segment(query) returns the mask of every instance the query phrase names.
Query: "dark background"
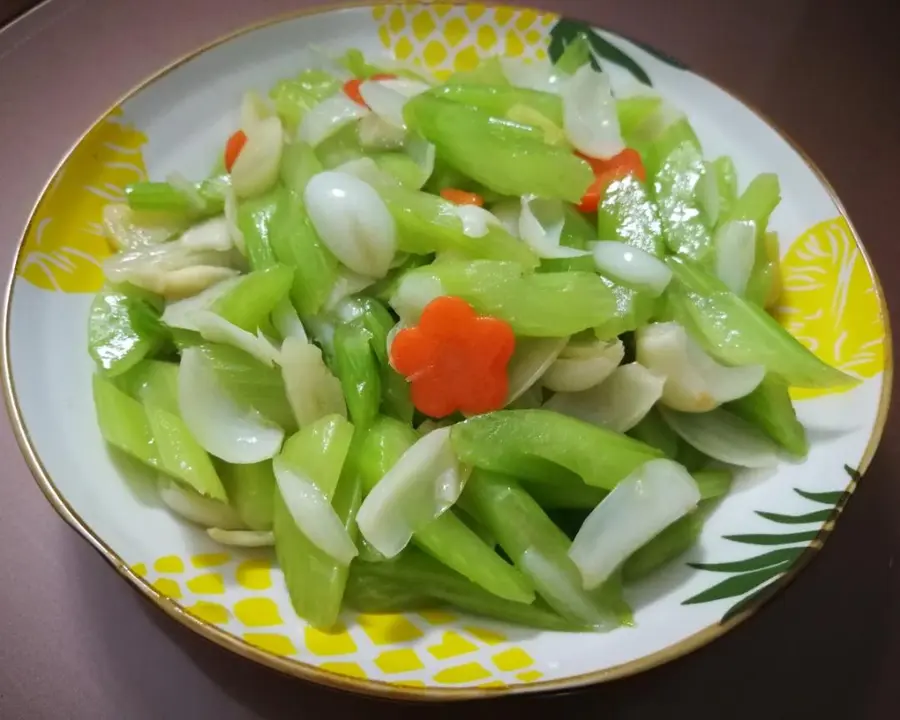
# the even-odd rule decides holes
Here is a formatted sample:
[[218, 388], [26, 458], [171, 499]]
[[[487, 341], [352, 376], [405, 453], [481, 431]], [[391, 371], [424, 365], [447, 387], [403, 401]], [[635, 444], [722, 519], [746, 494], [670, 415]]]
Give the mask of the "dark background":
[[[0, 719], [90, 718], [94, 720], [160, 718], [303, 718], [343, 712], [376, 717], [483, 717], [526, 709], [562, 717], [645, 718], [830, 718], [895, 719], [900, 717], [900, 502], [900, 429], [891, 416], [878, 454], [823, 551], [797, 580], [746, 623], [695, 654], [640, 676], [573, 693], [447, 706], [395, 705], [338, 694], [281, 676], [230, 654], [182, 628], [143, 600], [52, 512], [16, 453], [6, 421], [0, 422], [4, 469], [0, 470]], [[581, 18], [655, 45], [739, 94], [780, 126], [818, 163], [843, 200], [880, 273], [891, 308], [900, 308], [900, 182], [900, 25], [895, 0], [591, 0], [573, 1], [533, 0], [536, 5]], [[67, 112], [73, 115], [70, 137], [49, 138], [27, 181], [47, 177], [64, 149], [112, 100], [150, 71], [199, 44], [254, 19], [311, 3], [295, 1], [52, 0], [0, 34], [0, 132], [5, 144], [15, 143], [13, 119], [27, 116], [25, 104], [41, 104], [31, 112]], [[50, 44], [48, 32], [64, 38], [67, 27], [86, 49], [85, 31], [139, 33], [133, 48], [119, 38], [106, 56]], [[0, 213], [24, 217], [40, 185], [5, 186], [14, 179], [7, 145]], [[29, 87], [12, 77], [29, 69], [29, 62], [47, 62], [47, 52], [55, 56], [52, 74]], [[61, 106], [59, 83], [80, 77], [84, 107]], [[99, 62], [128, 63], [106, 70], [115, 88], [91, 90]], [[0, 0], [0, 24], [31, 4], [26, 0]], [[2, 238], [3, 257], [11, 259], [18, 235]], [[13, 207], [10, 200], [27, 198], [27, 205]], [[122, 47], [140, 55], [118, 57]], [[63, 26], [48, 30], [55, 15]]]

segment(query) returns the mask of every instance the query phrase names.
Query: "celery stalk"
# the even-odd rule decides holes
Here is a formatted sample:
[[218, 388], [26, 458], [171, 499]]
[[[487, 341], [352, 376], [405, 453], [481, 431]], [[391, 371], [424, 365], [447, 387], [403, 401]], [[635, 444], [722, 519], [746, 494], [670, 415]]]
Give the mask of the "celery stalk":
[[780, 378], [768, 374], [759, 386], [747, 396], [727, 404], [726, 409], [760, 428], [792, 454], [803, 457], [808, 453], [809, 445], [805, 430], [798, 420], [788, 392], [788, 387]]
[[679, 453], [680, 439], [664, 420], [656, 408], [652, 408], [639, 423], [628, 431], [629, 436], [658, 449], [671, 459], [675, 459]]
[[622, 574], [625, 582], [633, 582], [643, 578], [685, 553], [696, 541], [702, 530], [703, 524], [711, 508], [708, 503], [702, 503], [698, 509], [684, 516], [666, 528], [646, 544], [633, 553], [622, 565]]
[[335, 93], [340, 87], [340, 83], [331, 75], [323, 70], [315, 69], [306, 69], [293, 78], [282, 79], [273, 86], [268, 95], [274, 101], [275, 111], [288, 131], [292, 132], [297, 126], [305, 113], [319, 102]]
[[714, 174], [718, 191], [718, 218], [723, 219], [729, 216], [737, 198], [737, 175], [732, 159], [727, 156], [721, 156], [707, 165], [707, 171]]
[[300, 195], [295, 192], [287, 192], [280, 196], [277, 210], [272, 220], [271, 247], [277, 261], [294, 269], [294, 278], [291, 294], [292, 301], [300, 316], [317, 314], [328, 297], [337, 278], [338, 262], [320, 240], [310, 220]]
[[358, 320], [337, 326], [334, 336], [335, 372], [341, 384], [349, 413], [354, 425], [361, 430], [369, 427], [377, 415], [381, 400], [381, 381], [377, 358], [370, 343], [373, 334]]
[[[533, 599], [533, 593], [524, 577], [501, 558], [455, 515], [452, 508], [413, 534], [413, 542], [441, 562], [491, 593], [514, 602], [527, 603]], [[418, 440], [418, 434], [410, 427], [390, 418], [382, 418], [376, 421], [366, 437], [359, 455], [359, 467], [365, 490], [369, 492], [400, 458], [402, 454]]]
[[344, 601], [347, 606], [359, 612], [372, 614], [395, 613], [427, 609], [435, 607], [439, 602], [429, 596], [420, 588], [397, 581], [368, 573], [368, 567], [373, 563], [354, 562], [350, 568], [345, 590]]
[[[571, 541], [552, 521], [541, 508], [513, 479], [482, 470], [475, 470], [466, 487], [460, 502], [464, 508], [487, 526], [496, 538], [504, 551], [532, 582], [542, 598], [560, 615], [574, 623], [590, 626], [606, 626], [617, 624], [614, 613], [599, 603], [596, 595], [583, 590], [581, 574], [568, 555]], [[552, 566], [553, 572], [545, 571]]]
[[197, 207], [194, 200], [180, 190], [165, 182], [153, 182], [147, 181], [134, 183], [126, 187], [126, 201], [133, 210], [162, 211], [192, 217], [208, 217], [222, 212], [224, 208], [224, 188], [230, 181], [227, 175], [210, 178], [194, 185], [202, 205]]
[[657, 310], [657, 299], [644, 292], [620, 285], [604, 277], [600, 278], [615, 298], [615, 311], [601, 323], [593, 328], [597, 338], [601, 340], [612, 340], [624, 333], [632, 331], [648, 323]]
[[561, 337], [571, 335], [604, 323], [614, 312], [614, 297], [601, 278], [594, 273], [580, 272], [561, 272], [541, 273], [522, 276], [522, 268], [513, 263], [480, 260], [467, 263], [454, 261], [441, 262], [415, 270], [407, 277], [433, 278], [439, 282], [444, 294], [458, 296], [470, 303], [479, 313], [500, 318], [509, 323], [517, 335], [533, 337]]
[[728, 493], [731, 487], [733, 479], [732, 473], [728, 470], [720, 469], [705, 469], [692, 472], [692, 476], [697, 485], [703, 500], [718, 498]]
[[665, 161], [674, 150], [685, 143], [696, 149], [698, 153], [702, 152], [701, 142], [686, 117], [682, 116], [668, 125], [652, 140], [645, 160], [645, 164], [648, 176], [655, 176]]
[[609, 183], [598, 207], [598, 237], [603, 240], [617, 240], [637, 247], [661, 258], [665, 249], [658, 209], [641, 181], [632, 174]]
[[273, 218], [284, 192], [282, 188], [277, 188], [258, 197], [241, 201], [238, 206], [237, 225], [243, 235], [246, 251], [250, 266], [253, 270], [261, 270], [276, 264], [276, 256], [271, 245]]
[[548, 410], [514, 410], [494, 412], [471, 418], [452, 427], [451, 438], [454, 449], [461, 461], [485, 469], [527, 479], [546, 480], [548, 465], [564, 468], [579, 476], [589, 485], [609, 490], [645, 462], [663, 456], [662, 452], [629, 437]]
[[696, 146], [687, 142], [678, 146], [664, 159], [661, 167], [654, 180], [654, 190], [667, 246], [671, 252], [702, 262], [711, 251], [712, 239], [710, 231], [702, 217], [698, 195], [698, 186], [706, 170], [702, 156]]
[[417, 597], [421, 601], [423, 592], [434, 602], [446, 603], [472, 614], [529, 627], [558, 631], [584, 630], [584, 626], [566, 621], [540, 603], [527, 604], [505, 600], [489, 593], [457, 573], [443, 566], [415, 548], [409, 548], [391, 561], [376, 563], [352, 563], [347, 595], [353, 590], [354, 597], [361, 597], [364, 585], [366, 597], [399, 598], [402, 594], [411, 599]]
[[493, 56], [484, 59], [474, 68], [470, 70], [454, 72], [448, 80], [448, 84], [460, 84], [477, 85], [482, 84], [498, 86], [509, 85], [509, 81], [507, 79], [497, 56]]
[[155, 468], [160, 468], [160, 460], [150, 425], [142, 404], [121, 390], [112, 382], [95, 373], [92, 378], [93, 396], [99, 430], [105, 441], [116, 448]]
[[[316, 627], [329, 628], [337, 621], [347, 571], [310, 542], [296, 525], [280, 494], [277, 490], [274, 495], [273, 522], [276, 554], [295, 612]], [[360, 495], [353, 462], [346, 463], [353, 435], [353, 426], [339, 416], [332, 414], [302, 429], [286, 441], [281, 457], [297, 472], [312, 481], [328, 499], [348, 529], [352, 528]]]
[[88, 345], [89, 353], [106, 376], [113, 377], [124, 373], [157, 349], [163, 340], [165, 332], [160, 323], [158, 310], [147, 298], [136, 292], [131, 293], [107, 287], [101, 290], [93, 299], [90, 310], [88, 328]]
[[326, 169], [332, 169], [344, 163], [364, 156], [365, 154], [359, 140], [357, 123], [350, 123], [328, 137], [318, 144], [315, 149], [316, 156]]
[[608, 493], [604, 490], [584, 483], [580, 478], [561, 475], [551, 481], [531, 482], [523, 483], [523, 487], [536, 502], [545, 510], [574, 508], [591, 509], [597, 506]]
[[635, 143], [631, 140], [642, 124], [658, 111], [662, 103], [662, 98], [655, 96], [636, 96], [616, 99], [616, 109], [622, 136], [627, 146], [631, 146]]
[[293, 270], [285, 265], [273, 264], [240, 277], [240, 281], [215, 301], [211, 309], [236, 326], [253, 333], [263, 324], [276, 305], [286, 296], [294, 280]]
[[476, 107], [493, 115], [503, 117], [515, 106], [522, 105], [532, 108], [540, 113], [556, 125], [562, 125], [563, 119], [562, 102], [560, 96], [550, 93], [504, 85], [446, 84], [431, 89], [427, 94], [440, 98]]
[[290, 191], [301, 195], [311, 177], [323, 170], [322, 165], [311, 146], [306, 143], [298, 141], [285, 144], [282, 152], [281, 163], [279, 171], [280, 177], [285, 186]]
[[447, 100], [421, 95], [407, 103], [404, 112], [408, 124], [436, 145], [438, 155], [465, 174], [501, 194], [516, 196], [533, 194], [548, 198], [558, 198], [577, 203], [593, 180], [593, 174], [588, 164], [567, 150], [546, 145], [539, 130], [540, 138], [514, 137], [503, 130], [509, 123], [477, 109]]
[[858, 384], [858, 380], [826, 364], [801, 344], [761, 308], [730, 292], [722, 282], [693, 263], [681, 258], [669, 257], [667, 263], [673, 271], [675, 287], [670, 290], [669, 304], [679, 321], [691, 330], [707, 350], [724, 362], [731, 365], [761, 364], [792, 386], [805, 387], [835, 387]]
[[244, 524], [252, 530], [271, 530], [273, 525], [273, 505], [276, 492], [276, 484], [270, 460], [254, 464], [238, 465], [222, 462], [217, 463], [220, 478], [225, 488], [229, 503], [236, 511]]

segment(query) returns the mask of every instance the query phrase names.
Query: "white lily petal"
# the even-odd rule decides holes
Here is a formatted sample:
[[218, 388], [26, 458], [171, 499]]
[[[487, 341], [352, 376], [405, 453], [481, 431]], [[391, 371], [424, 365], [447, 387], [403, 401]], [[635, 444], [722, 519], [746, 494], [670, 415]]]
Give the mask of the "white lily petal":
[[230, 530], [238, 530], [245, 527], [234, 509], [224, 502], [205, 497], [194, 491], [185, 487], [166, 475], [160, 474], [157, 480], [157, 487], [161, 499], [168, 508], [181, 517], [204, 527], [216, 526]]
[[278, 455], [273, 462], [273, 468], [279, 491], [286, 507], [297, 526], [310, 542], [334, 560], [343, 565], [349, 565], [358, 552], [346, 528], [327, 498], [310, 478], [302, 476], [287, 464], [282, 457]]
[[254, 90], [251, 90], [244, 93], [241, 103], [240, 114], [240, 127], [246, 133], [262, 121], [272, 116], [274, 113], [273, 109], [267, 100]]
[[293, 305], [289, 299], [285, 298], [276, 305], [271, 315], [273, 325], [283, 339], [295, 338], [305, 343], [308, 342], [308, 337], [302, 322], [299, 317]]
[[402, 148], [407, 134], [405, 128], [392, 124], [379, 115], [372, 113], [360, 118], [358, 128], [358, 137], [361, 147], [366, 150], [396, 150]]
[[568, 554], [580, 571], [586, 590], [598, 587], [635, 551], [661, 532], [665, 528], [695, 508], [700, 499], [700, 493], [695, 482], [685, 468], [669, 459], [650, 460], [617, 485], [586, 518], [572, 543]]
[[590, 255], [589, 251], [580, 250], [559, 245], [565, 221], [562, 201], [541, 199], [534, 196], [522, 196], [521, 201], [521, 211], [518, 224], [518, 236], [535, 251], [539, 258], [569, 258]]
[[755, 261], [756, 251], [756, 224], [752, 221], [728, 221], [718, 228], [714, 236], [715, 258], [715, 273], [734, 294], [744, 295]]
[[296, 337], [286, 337], [281, 347], [281, 360], [282, 374], [288, 399], [299, 427], [304, 427], [327, 415], [336, 414], [347, 417], [346, 406], [340, 382], [331, 372], [323, 361], [321, 350], [316, 346]]
[[224, 216], [219, 216], [204, 221], [193, 226], [187, 230], [180, 236], [179, 241], [183, 246], [192, 250], [207, 250], [224, 252], [229, 250], [234, 246], [229, 231], [228, 224]]
[[481, 238], [488, 234], [490, 225], [502, 226], [500, 222], [492, 213], [485, 209], [476, 205], [454, 205], [456, 215], [462, 220], [464, 234], [473, 238]]
[[205, 289], [198, 294], [188, 298], [168, 303], [161, 317], [162, 322], [169, 327], [195, 331], [199, 333], [199, 328], [194, 324], [194, 316], [201, 311], [209, 310], [216, 301], [241, 282], [241, 278], [236, 276], [217, 283]]
[[504, 229], [514, 237], [519, 237], [519, 221], [521, 213], [521, 205], [520, 201], [511, 199], [499, 202], [491, 207], [491, 212], [498, 220]]
[[264, 192], [273, 186], [277, 181], [284, 140], [284, 134], [280, 119], [276, 115], [260, 121], [246, 131], [247, 140], [232, 167], [230, 173], [232, 186], [238, 198], [245, 198], [254, 196]]
[[443, 287], [439, 279], [428, 275], [417, 273], [409, 273], [402, 278], [394, 294], [390, 300], [390, 305], [404, 323], [413, 324], [417, 322], [423, 310], [432, 300], [445, 294]]
[[527, 338], [517, 339], [514, 352], [509, 362], [507, 370], [508, 382], [508, 392], [505, 405], [508, 405], [516, 400], [539, 381], [566, 346], [568, 338]]
[[184, 421], [193, 436], [207, 452], [228, 462], [243, 464], [261, 462], [274, 456], [280, 448], [285, 432], [251, 407], [238, 404], [218, 380], [215, 371], [200, 349], [187, 347], [182, 353], [178, 382], [178, 403]]
[[548, 63], [527, 63], [513, 58], [499, 57], [500, 63], [504, 74], [511, 84], [517, 87], [553, 93], [559, 93], [563, 86], [566, 75], [555, 71], [554, 67]]
[[563, 103], [564, 128], [568, 139], [577, 150], [591, 158], [609, 158], [621, 152], [625, 146], [621, 136], [615, 102], [612, 96], [608, 75], [593, 70], [589, 63], [580, 68], [563, 85], [561, 92]]
[[255, 335], [229, 322], [215, 313], [207, 310], [195, 312], [191, 319], [194, 326], [207, 341], [231, 345], [247, 353], [269, 367], [280, 362], [279, 350], [260, 331]]
[[598, 271], [610, 279], [630, 287], [634, 287], [654, 296], [660, 295], [668, 285], [672, 276], [672, 271], [664, 262], [643, 250], [624, 243], [612, 241], [600, 241], [592, 244], [592, 250]]
[[184, 220], [176, 216], [158, 212], [144, 212], [134, 211], [126, 203], [107, 203], [103, 208], [103, 224], [106, 235], [121, 252], [150, 245], [155, 245], [165, 242], [174, 236], [184, 228]]
[[436, 146], [417, 133], [410, 133], [407, 137], [404, 146], [404, 150], [407, 154], [419, 168], [421, 181], [418, 185], [418, 190], [429, 180], [433, 173], [436, 159]]
[[229, 530], [218, 527], [212, 527], [207, 529], [207, 535], [216, 542], [223, 545], [235, 547], [254, 548], [274, 546], [274, 535], [272, 531], [245, 530]]
[[560, 357], [552, 364], [542, 378], [542, 384], [552, 391], [571, 393], [586, 390], [603, 382], [616, 368], [621, 362], [624, 356], [624, 346], [619, 339], [610, 342], [598, 341], [590, 343], [571, 344], [560, 353]]
[[409, 78], [398, 77], [398, 78], [385, 79], [377, 81], [381, 85], [400, 94], [407, 99], [414, 97], [429, 90], [431, 86], [427, 83]]
[[403, 110], [408, 98], [402, 94], [381, 82], [368, 80], [361, 83], [359, 89], [360, 94], [365, 102], [374, 113], [390, 124], [398, 128], [406, 130], [406, 124], [403, 115]]
[[298, 131], [298, 136], [300, 140], [314, 147], [346, 125], [365, 116], [370, 113], [369, 109], [355, 102], [341, 92], [324, 100], [315, 106], [304, 115]]
[[340, 305], [341, 301], [350, 296], [360, 292], [369, 287], [374, 283], [374, 279], [370, 277], [358, 274], [344, 268], [340, 272], [330, 293], [324, 304], [325, 311], [332, 311]]
[[230, 181], [224, 191], [224, 215], [227, 225], [228, 232], [235, 247], [246, 257], [246, 246], [244, 236], [238, 225], [238, 213], [237, 196]]

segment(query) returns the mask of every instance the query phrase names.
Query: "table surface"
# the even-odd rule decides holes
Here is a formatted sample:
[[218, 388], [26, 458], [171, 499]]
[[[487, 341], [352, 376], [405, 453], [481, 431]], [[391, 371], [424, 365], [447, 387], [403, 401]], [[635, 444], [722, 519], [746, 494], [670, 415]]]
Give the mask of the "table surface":
[[[900, 467], [900, 424], [889, 422], [882, 446], [823, 553], [791, 585], [748, 622], [693, 655], [637, 677], [573, 693], [439, 707], [395, 705], [340, 694], [282, 676], [230, 654], [175, 623], [140, 597], [54, 513], [39, 491], [20, 456], [5, 416], [0, 419], [0, 453], [4, 468], [0, 482], [0, 716], [6, 720], [53, 718], [206, 718], [229, 719], [305, 717], [327, 710], [404, 718], [426, 711], [436, 718], [464, 712], [480, 717], [537, 704], [542, 710], [579, 716], [600, 711], [606, 718], [644, 718], [659, 710], [677, 718], [900, 718], [900, 562], [900, 484], [891, 469]], [[679, 4], [661, 0], [534, 0], [537, 5], [590, 20], [659, 47], [740, 94], [786, 130], [822, 168], [842, 198], [879, 269], [891, 307], [900, 308], [900, 247], [896, 233], [897, 177], [900, 155], [897, 35], [887, 0], [683, 0]], [[4, 138], [3, 185], [0, 191], [0, 260], [7, 273], [27, 215], [49, 174], [76, 137], [121, 94], [158, 68], [209, 40], [259, 19], [312, 3], [290, 0], [49, 0], [0, 31], [0, 137]], [[28, 0], [0, 2], [0, 22], [28, 5]]]

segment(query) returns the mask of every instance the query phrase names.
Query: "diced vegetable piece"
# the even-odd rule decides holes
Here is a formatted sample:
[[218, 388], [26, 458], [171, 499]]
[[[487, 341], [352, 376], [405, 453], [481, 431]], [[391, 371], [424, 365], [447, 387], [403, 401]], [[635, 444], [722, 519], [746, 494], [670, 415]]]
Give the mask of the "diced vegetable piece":
[[581, 572], [585, 588], [593, 588], [603, 583], [626, 558], [672, 523], [696, 507], [701, 497], [696, 484], [684, 468], [671, 460], [661, 459], [648, 462], [619, 484], [588, 516], [572, 543], [569, 556]]
[[[517, 570], [506, 563], [454, 514], [452, 509], [413, 533], [413, 542], [438, 560], [494, 595], [519, 603], [530, 603], [534, 596], [528, 582]], [[360, 471], [365, 489], [369, 491], [384, 477], [400, 458], [419, 438], [418, 434], [410, 427], [389, 418], [380, 418], [367, 434], [359, 455]]]
[[215, 313], [208, 311], [202, 311], [195, 314], [193, 320], [195, 326], [203, 338], [211, 342], [226, 344], [241, 349], [269, 367], [280, 360], [280, 351], [259, 329], [256, 334], [248, 332], [234, 325]]
[[591, 181], [590, 168], [584, 161], [565, 150], [546, 145], [542, 139], [516, 138], [497, 130], [504, 125], [488, 113], [450, 101], [422, 95], [406, 103], [405, 114], [408, 124], [436, 146], [438, 155], [471, 178], [504, 195], [522, 196], [532, 194], [547, 198], [558, 198], [572, 202], [578, 201]]
[[150, 425], [142, 404], [118, 388], [112, 382], [95, 373], [92, 379], [94, 405], [96, 410], [98, 426], [105, 441], [116, 448], [155, 468], [159, 468], [161, 464]]
[[270, 460], [259, 463], [240, 465], [218, 463], [219, 476], [225, 488], [229, 503], [236, 511], [245, 525], [253, 530], [262, 531], [271, 530], [273, 522], [273, 506], [276, 489], [275, 479]]
[[462, 502], [465, 508], [488, 527], [505, 552], [530, 579], [543, 599], [562, 616], [573, 622], [596, 628], [609, 629], [619, 624], [613, 612], [583, 590], [579, 572], [567, 555], [570, 547], [570, 540], [547, 516], [536, 502], [513, 479], [480, 470], [474, 472], [466, 488]]
[[104, 288], [93, 299], [90, 311], [88, 333], [88, 348], [92, 357], [106, 376], [111, 377], [124, 373], [161, 345], [165, 335], [159, 320], [159, 311], [148, 296], [138, 291], [128, 292], [111, 288]]
[[663, 102], [659, 96], [647, 95], [636, 95], [631, 97], [617, 98], [616, 103], [616, 109], [622, 135], [626, 145], [632, 146], [631, 140], [639, 127], [658, 111]]
[[327, 415], [335, 414], [346, 416], [347, 410], [340, 381], [334, 376], [323, 360], [321, 350], [313, 344], [299, 338], [287, 337], [282, 346], [282, 375], [287, 396], [297, 424], [301, 427], [314, 422]]
[[752, 393], [726, 405], [726, 409], [750, 423], [760, 428], [789, 452], [800, 457], [807, 455], [809, 445], [805, 430], [798, 420], [785, 383], [776, 376], [768, 375]]
[[605, 240], [617, 240], [634, 246], [658, 257], [664, 254], [664, 243], [658, 210], [642, 182], [635, 175], [630, 174], [612, 181], [607, 187], [598, 207], [598, 237]]
[[707, 350], [726, 363], [735, 366], [755, 364], [763, 365], [770, 372], [778, 375], [790, 385], [802, 387], [835, 387], [858, 384], [858, 380], [826, 364], [801, 344], [782, 327], [766, 311], [730, 292], [719, 280], [689, 261], [671, 256], [667, 261], [673, 271], [677, 285], [670, 294], [669, 302], [680, 322], [696, 333], [695, 337], [705, 345]]
[[616, 283], [606, 278], [600, 278], [612, 293], [615, 299], [615, 311], [601, 323], [594, 327], [594, 333], [599, 340], [612, 340], [624, 333], [635, 330], [648, 322], [656, 312], [657, 306], [656, 298], [647, 293], [632, 289]]
[[593, 244], [593, 256], [598, 272], [613, 281], [655, 297], [659, 296], [665, 289], [671, 279], [671, 272], [659, 258], [639, 248], [619, 242], [611, 241], [601, 241]]
[[331, 74], [318, 69], [306, 69], [293, 78], [288, 78], [278, 81], [272, 88], [269, 93], [270, 98], [274, 101], [275, 110], [287, 129], [292, 132], [297, 126], [305, 113], [314, 106], [337, 91], [340, 84]]
[[622, 566], [622, 574], [625, 582], [634, 582], [642, 579], [688, 551], [698, 538], [710, 508], [702, 502], [697, 509], [685, 515], [668, 526], [652, 539], [629, 556]]
[[508, 322], [517, 336], [542, 337], [569, 336], [603, 323], [614, 311], [614, 297], [601, 278], [592, 273], [576, 272], [544, 273], [522, 276], [522, 268], [512, 263], [479, 260], [468, 263], [448, 261], [417, 269], [404, 277], [401, 287], [414, 278], [430, 278], [438, 281], [444, 294], [460, 297], [473, 306], [478, 313], [498, 318]]
[[356, 427], [362, 430], [368, 428], [377, 416], [381, 400], [380, 374], [376, 357], [370, 343], [372, 335], [360, 322], [354, 321], [337, 326], [334, 337], [335, 369], [342, 387], [351, 419]]
[[698, 137], [686, 117], [682, 115], [665, 126], [652, 140], [646, 159], [647, 170], [651, 177], [657, 174], [665, 161], [676, 148], [685, 144], [689, 145], [701, 152], [702, 148]]
[[732, 473], [728, 470], [722, 469], [705, 469], [692, 472], [692, 476], [694, 479], [700, 492], [701, 498], [705, 500], [718, 498], [728, 493], [731, 487], [733, 479]]
[[[297, 614], [319, 628], [332, 627], [337, 621], [347, 575], [347, 566], [338, 563], [312, 544], [295, 523], [280, 494], [276, 493], [274, 503], [274, 529], [276, 555], [284, 576], [291, 602]], [[361, 496], [359, 480], [353, 455], [350, 451], [353, 428], [339, 416], [330, 416], [321, 420], [289, 439], [281, 457], [288, 465], [309, 478], [332, 503], [332, 507], [352, 537], [355, 532], [355, 515]]]
[[576, 393], [597, 386], [610, 376], [624, 357], [624, 346], [619, 340], [607, 343], [602, 341], [582, 342], [572, 341], [563, 349], [558, 358], [548, 369], [542, 378], [543, 386], [556, 393]]
[[362, 585], [366, 586], [365, 596], [372, 600], [376, 590], [381, 597], [398, 599], [404, 595], [410, 600], [409, 589], [414, 588], [432, 598], [431, 603], [446, 603], [472, 614], [536, 628], [559, 631], [569, 631], [585, 628], [566, 621], [538, 602], [531, 604], [509, 601], [487, 592], [461, 575], [443, 566], [427, 555], [413, 548], [409, 548], [398, 557], [388, 562], [372, 563], [353, 563], [347, 588], [348, 600], [362, 597]]
[[572, 76], [563, 83], [560, 92], [563, 104], [563, 122], [567, 138], [578, 151], [592, 158], [610, 158], [621, 152], [625, 147], [621, 136], [615, 102], [612, 96], [609, 78], [605, 73], [598, 73], [590, 65], [582, 65]]
[[584, 483], [580, 478], [561, 476], [547, 481], [539, 481], [523, 483], [523, 487], [528, 493], [544, 510], [563, 509], [585, 509], [590, 510], [597, 506], [608, 493], [607, 491]]
[[565, 44], [565, 48], [555, 62], [555, 67], [559, 72], [571, 75], [583, 66], [590, 63], [592, 67], [599, 67], [593, 56], [593, 53], [588, 35], [584, 32], [578, 32], [575, 37], [571, 39]]
[[277, 181], [284, 139], [284, 133], [280, 119], [274, 115], [257, 121], [243, 129], [246, 133], [247, 139], [230, 170], [231, 183], [237, 198], [248, 198], [267, 192]]
[[284, 191], [279, 190], [241, 202], [238, 207], [237, 224], [244, 238], [247, 255], [252, 269], [261, 270], [276, 264], [276, 258], [272, 248], [272, 230], [273, 218]]
[[179, 516], [205, 528], [213, 527], [231, 530], [242, 528], [240, 519], [232, 508], [223, 501], [205, 497], [189, 487], [178, 482], [164, 474], [160, 473], [157, 479], [157, 488], [160, 498], [167, 507]]
[[146, 406], [153, 405], [174, 414], [179, 414], [177, 393], [178, 381], [178, 365], [174, 363], [152, 360], [145, 360], [126, 373], [116, 378], [117, 386]]
[[507, 84], [501, 85], [486, 85], [449, 83], [431, 89], [427, 94], [478, 108], [496, 116], [504, 117], [516, 106], [531, 107], [556, 125], [562, 125], [562, 102], [558, 95], [552, 93], [513, 87]]
[[297, 141], [286, 145], [283, 152], [281, 161], [280, 174], [281, 179], [287, 189], [292, 192], [302, 196], [303, 191], [311, 178], [323, 170], [322, 165], [311, 146], [305, 143]]
[[737, 180], [736, 171], [730, 157], [722, 156], [713, 161], [705, 163], [704, 179], [701, 183], [702, 189], [698, 196], [703, 210], [705, 219], [709, 227], [715, 228], [720, 221], [728, 217], [737, 198]]
[[508, 392], [506, 402], [507, 406], [516, 400], [537, 383], [563, 350], [568, 342], [568, 338], [521, 338], [516, 341], [515, 349], [508, 365]]
[[165, 242], [185, 229], [187, 221], [184, 216], [176, 213], [136, 211], [124, 203], [107, 203], [103, 209], [103, 226], [107, 236], [118, 251], [125, 251]]
[[293, 270], [286, 265], [274, 264], [241, 277], [239, 281], [213, 303], [211, 309], [226, 320], [239, 327], [250, 332], [255, 332], [279, 303], [286, 297], [294, 278]]
[[642, 420], [629, 431], [629, 435], [642, 442], [659, 450], [667, 457], [671, 459], [677, 459], [680, 443], [679, 438], [663, 419], [656, 408], [652, 408]]
[[730, 464], [749, 468], [771, 467], [777, 464], [779, 460], [778, 445], [759, 429], [735, 415], [721, 408], [704, 413], [685, 413], [661, 407], [660, 412], [668, 424], [684, 441], [711, 458]]
[[665, 239], [670, 251], [700, 261], [704, 260], [711, 251], [712, 241], [710, 232], [701, 213], [698, 187], [706, 170], [700, 150], [693, 143], [683, 143], [675, 148], [663, 161], [662, 165], [654, 180], [654, 190]]
[[[304, 115], [299, 126], [297, 137], [302, 141], [316, 148], [324, 142], [345, 130], [352, 130], [355, 138], [355, 121], [370, 114], [369, 110], [366, 106], [355, 101], [343, 93], [339, 93], [323, 100]], [[328, 165], [320, 154], [324, 165]]]
[[271, 246], [277, 261], [295, 269], [290, 298], [301, 316], [313, 315], [319, 312], [330, 293], [338, 275], [338, 262], [318, 236], [299, 193], [289, 192], [281, 195], [271, 226]]
[[227, 171], [230, 172], [237, 158], [247, 141], [247, 137], [243, 130], [238, 130], [229, 137], [226, 143], [224, 154], [224, 166]]
[[448, 84], [481, 85], [509, 85], [498, 56], [491, 56], [480, 61], [476, 67], [470, 70], [454, 72], [448, 80]]
[[546, 410], [518, 410], [494, 412], [469, 419], [452, 427], [452, 442], [461, 461], [486, 469], [517, 477], [543, 480], [554, 465], [567, 469], [580, 476], [587, 484], [610, 490], [620, 481], [646, 462], [663, 455], [660, 451], [623, 435]]

